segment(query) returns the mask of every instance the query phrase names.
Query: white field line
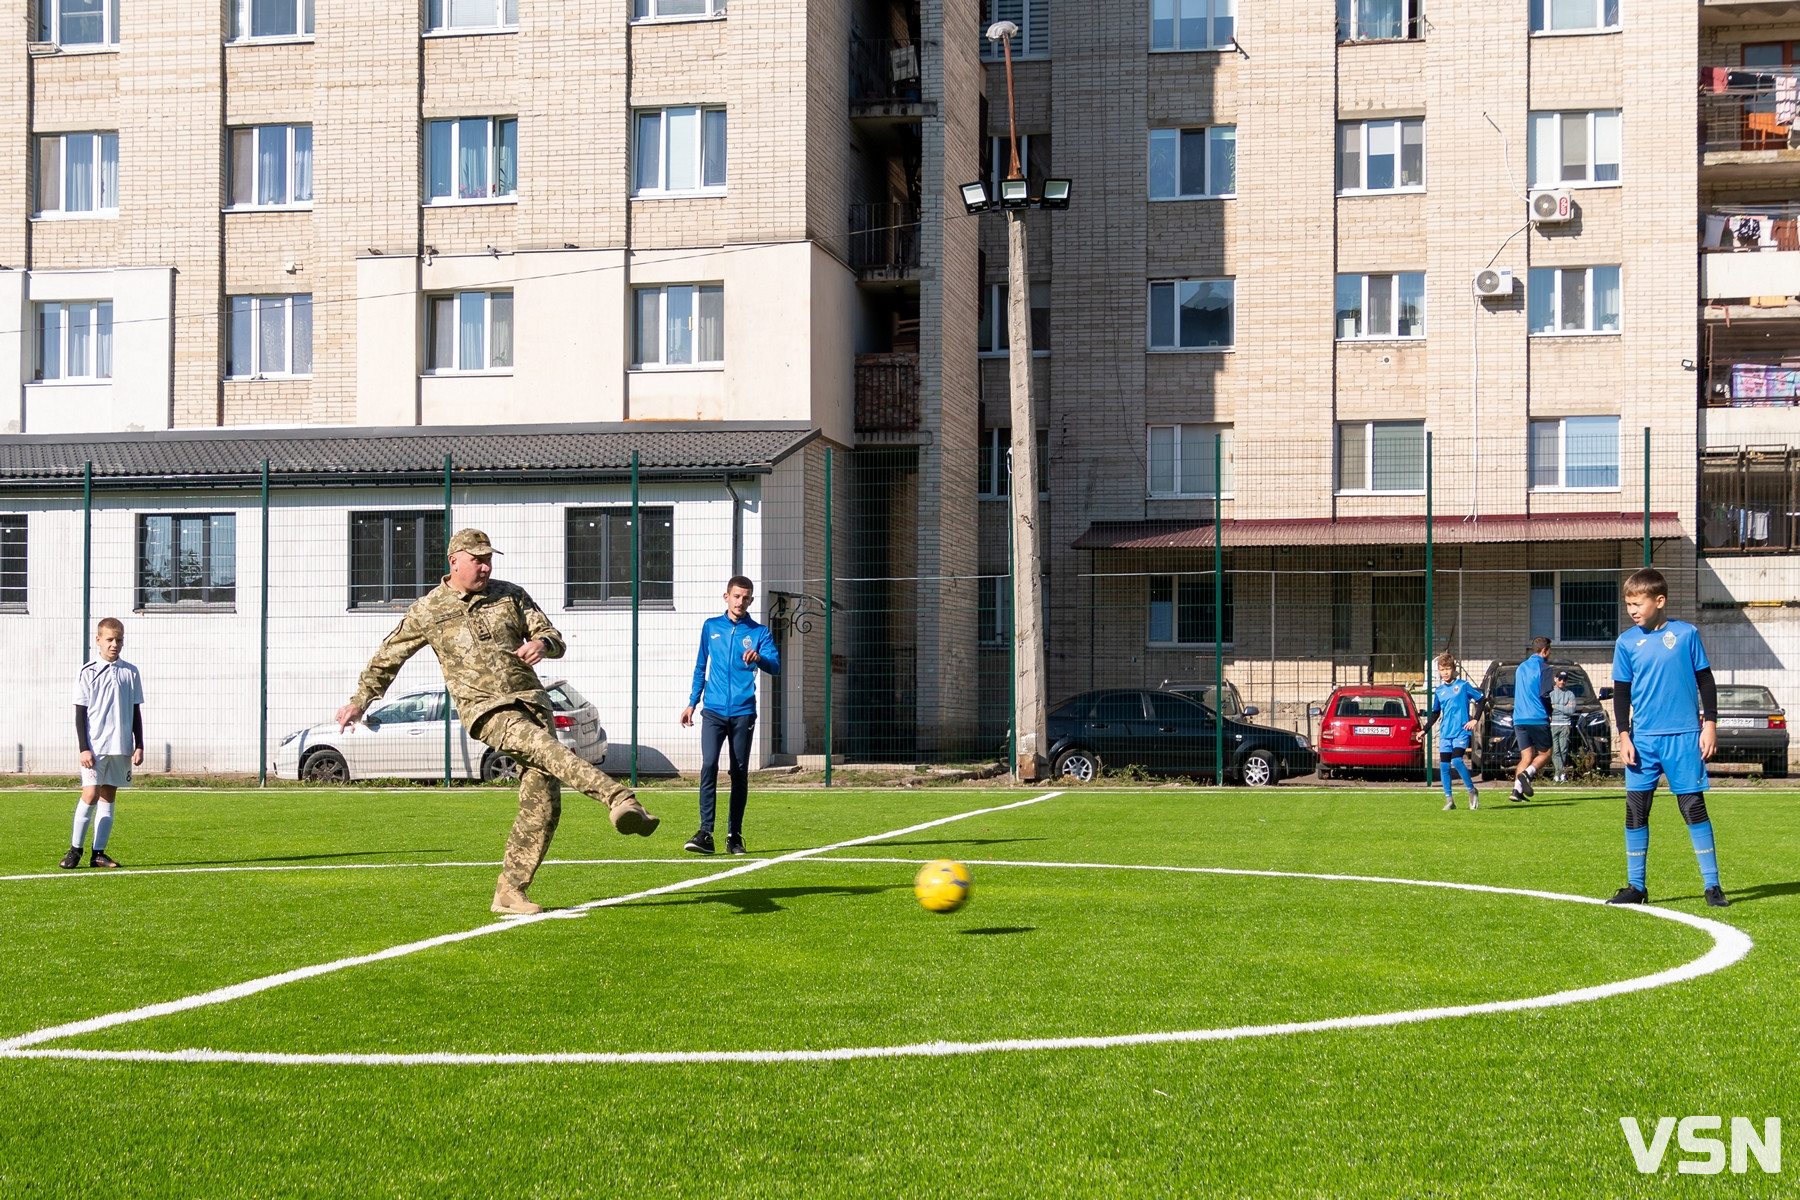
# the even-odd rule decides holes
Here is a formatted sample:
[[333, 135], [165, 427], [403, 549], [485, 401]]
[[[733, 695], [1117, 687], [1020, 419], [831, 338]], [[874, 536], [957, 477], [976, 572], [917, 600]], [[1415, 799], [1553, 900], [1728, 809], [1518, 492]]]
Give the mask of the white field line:
[[750, 873], [781, 863], [796, 861], [838, 850], [874, 843], [991, 813], [1027, 807], [1062, 794], [1052, 791], [1027, 799], [938, 818], [898, 829], [748, 862], [708, 875], [534, 915], [509, 918], [465, 931], [436, 936], [370, 953], [300, 968], [177, 999], [40, 1029], [0, 1042], [0, 1058], [34, 1045], [236, 1000], [288, 984], [355, 967], [402, 957], [418, 952], [544, 921], [584, 916], [589, 910], [622, 905], [637, 900], [678, 892]]
[[[363, 1066], [655, 1065], [810, 1062], [913, 1057], [942, 1057], [1006, 1052], [1096, 1049], [1233, 1040], [1338, 1030], [1388, 1027], [1462, 1017], [1560, 1007], [1664, 987], [1723, 970], [1744, 958], [1754, 946], [1751, 938], [1733, 926], [1677, 911], [1651, 906], [1619, 906], [1699, 929], [1713, 938], [1713, 947], [1699, 958], [1667, 970], [1621, 981], [1527, 998], [1286, 1023], [1103, 1036], [991, 1040], [979, 1042], [938, 1042], [806, 1050], [615, 1052], [528, 1054], [301, 1054], [190, 1049], [175, 1051], [105, 1051], [70, 1049], [15, 1049], [0, 1042], [0, 1058], [47, 1058], [106, 1061]], [[1607, 906], [1597, 898], [1529, 889], [1389, 877], [1147, 865], [988, 860], [980, 865], [1121, 871], [1126, 870], [1363, 882], [1436, 888]], [[845, 857], [823, 861], [919, 864], [922, 859]]]
[[[243, 865], [209, 867], [92, 869], [0, 876], [0, 882], [64, 879], [112, 878], [159, 875], [376, 870], [450, 868], [498, 868], [504, 864], [497, 860], [337, 864]], [[683, 858], [545, 860], [544, 866], [594, 865], [615, 866], [673, 864], [701, 865], [707, 861], [701, 856], [690, 856]]]

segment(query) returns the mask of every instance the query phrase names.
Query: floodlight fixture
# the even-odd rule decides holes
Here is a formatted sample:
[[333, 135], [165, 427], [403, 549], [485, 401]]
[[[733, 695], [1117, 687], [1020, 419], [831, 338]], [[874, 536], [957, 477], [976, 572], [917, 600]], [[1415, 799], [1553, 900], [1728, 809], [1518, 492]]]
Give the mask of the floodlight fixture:
[[994, 205], [987, 192], [985, 184], [980, 181], [961, 185], [960, 192], [968, 214], [977, 214], [990, 210]]
[[1072, 182], [1069, 178], [1048, 178], [1044, 180], [1040, 206], [1046, 209], [1065, 209], [1069, 206]]

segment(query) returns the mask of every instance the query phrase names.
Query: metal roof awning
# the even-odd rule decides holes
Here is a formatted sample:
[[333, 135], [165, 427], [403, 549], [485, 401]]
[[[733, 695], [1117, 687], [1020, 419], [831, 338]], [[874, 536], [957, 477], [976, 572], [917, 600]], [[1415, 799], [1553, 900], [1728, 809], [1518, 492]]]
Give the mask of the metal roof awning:
[[447, 457], [454, 481], [464, 484], [599, 482], [628, 478], [635, 451], [641, 478], [664, 480], [762, 474], [821, 434], [807, 422], [638, 422], [527, 426], [290, 428], [177, 430], [120, 434], [0, 436], [0, 492], [79, 489], [90, 462], [95, 489], [166, 487], [237, 487], [255, 485], [267, 460], [272, 483], [281, 486], [416, 485], [442, 482]]
[[[1503, 543], [1624, 541], [1640, 539], [1644, 533], [1643, 512], [1631, 513], [1577, 513], [1494, 515], [1468, 520], [1458, 517], [1437, 517], [1433, 524], [1433, 542], [1442, 545], [1496, 544]], [[1319, 519], [1224, 520], [1223, 541], [1226, 547], [1424, 545], [1426, 524], [1424, 516]], [[1075, 549], [1147, 550], [1213, 548], [1214, 528], [1212, 521], [1145, 520], [1094, 523], [1072, 543]], [[1650, 535], [1659, 540], [1684, 536], [1677, 513], [1651, 512]]]

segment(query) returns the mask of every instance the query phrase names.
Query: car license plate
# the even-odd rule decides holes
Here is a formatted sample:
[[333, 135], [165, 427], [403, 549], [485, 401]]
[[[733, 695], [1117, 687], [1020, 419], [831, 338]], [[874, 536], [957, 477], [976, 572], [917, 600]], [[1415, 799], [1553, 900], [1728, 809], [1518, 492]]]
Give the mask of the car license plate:
[[1765, 725], [1764, 719], [1744, 717], [1721, 718], [1718, 723], [1720, 727], [1739, 728], [1753, 728]]
[[1390, 732], [1387, 726], [1355, 726], [1353, 732], [1359, 735], [1386, 735]]

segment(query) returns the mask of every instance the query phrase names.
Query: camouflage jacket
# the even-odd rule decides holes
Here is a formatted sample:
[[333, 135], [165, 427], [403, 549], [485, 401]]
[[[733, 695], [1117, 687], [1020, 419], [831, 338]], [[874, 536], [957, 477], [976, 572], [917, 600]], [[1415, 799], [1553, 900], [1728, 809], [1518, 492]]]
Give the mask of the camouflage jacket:
[[563, 638], [524, 588], [491, 578], [484, 591], [463, 595], [450, 586], [447, 579], [409, 607], [398, 626], [388, 635], [360, 677], [353, 703], [364, 708], [384, 693], [406, 661], [428, 644], [437, 656], [459, 718], [470, 732], [484, 715], [503, 706], [522, 702], [548, 717], [553, 708], [534, 669], [513, 653], [528, 640], [542, 640], [546, 658], [560, 658], [566, 649]]

